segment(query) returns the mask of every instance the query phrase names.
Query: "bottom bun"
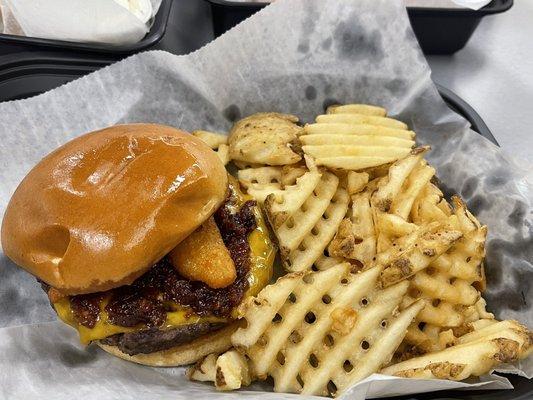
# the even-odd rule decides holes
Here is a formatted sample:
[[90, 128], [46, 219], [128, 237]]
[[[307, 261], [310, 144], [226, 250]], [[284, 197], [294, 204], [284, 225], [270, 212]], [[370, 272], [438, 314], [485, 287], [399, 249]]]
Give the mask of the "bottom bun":
[[138, 354], [131, 356], [123, 352], [116, 347], [96, 342], [99, 347], [111, 354], [125, 360], [143, 365], [161, 367], [175, 367], [194, 363], [200, 359], [212, 353], [221, 353], [227, 350], [231, 347], [231, 336], [240, 325], [237, 321], [217, 331], [202, 336], [190, 342], [165, 350], [147, 354]]

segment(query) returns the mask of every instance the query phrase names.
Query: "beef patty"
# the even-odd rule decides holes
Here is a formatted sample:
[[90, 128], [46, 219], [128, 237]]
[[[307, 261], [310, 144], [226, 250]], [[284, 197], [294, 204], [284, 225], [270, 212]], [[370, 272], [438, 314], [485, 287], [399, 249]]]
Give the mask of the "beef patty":
[[189, 342], [203, 335], [221, 328], [225, 324], [219, 323], [200, 322], [181, 326], [172, 329], [164, 330], [153, 328], [136, 332], [115, 334], [99, 341], [102, 343], [108, 345], [116, 346], [124, 353], [129, 355], [146, 354], [168, 349], [177, 345]]

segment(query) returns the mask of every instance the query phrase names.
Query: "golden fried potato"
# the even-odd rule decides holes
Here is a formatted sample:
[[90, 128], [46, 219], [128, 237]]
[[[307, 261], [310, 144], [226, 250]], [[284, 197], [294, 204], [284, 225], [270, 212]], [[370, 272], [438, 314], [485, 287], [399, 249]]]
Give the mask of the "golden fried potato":
[[246, 358], [240, 353], [234, 349], [231, 349], [226, 352], [218, 356], [215, 354], [211, 354], [199, 361], [193, 366], [188, 369], [187, 375], [190, 380], [195, 381], [213, 382], [217, 390], [223, 391], [234, 390], [250, 385], [253, 379]]
[[216, 288], [222, 288], [232, 284], [236, 277], [236, 268], [228, 250], [223, 241], [213, 216], [202, 225], [171, 251], [169, 255], [172, 263], [178, 272], [184, 277], [192, 281], [200, 281], [206, 283], [209, 287]]
[[255, 163], [271, 165], [284, 165], [296, 163], [302, 159], [301, 155], [294, 151], [299, 147], [297, 137], [303, 133], [303, 128], [297, 125], [298, 119], [297, 117], [290, 115], [274, 113], [258, 113], [250, 116], [239, 121], [235, 124], [230, 132], [229, 141], [230, 159], [251, 163]]
[[303, 272], [288, 274], [264, 289], [244, 307], [244, 318], [247, 323], [232, 336], [232, 342], [237, 349], [248, 357], [252, 369], [260, 380], [271, 376], [274, 381], [274, 391], [300, 393], [306, 395], [324, 395], [339, 396], [355, 383], [376, 372], [391, 359], [393, 353], [403, 339], [407, 327], [423, 306], [422, 302], [413, 303], [408, 309], [398, 313], [398, 307], [408, 288], [408, 282], [402, 282], [385, 289], [377, 288], [380, 268], [376, 267], [360, 273], [351, 273], [350, 263], [341, 263], [316, 273]]
[[191, 134], [199, 138], [203, 141], [210, 147], [215, 150], [219, 148], [222, 145], [226, 145], [228, 142], [228, 136], [224, 134], [218, 133], [202, 130], [195, 130]]

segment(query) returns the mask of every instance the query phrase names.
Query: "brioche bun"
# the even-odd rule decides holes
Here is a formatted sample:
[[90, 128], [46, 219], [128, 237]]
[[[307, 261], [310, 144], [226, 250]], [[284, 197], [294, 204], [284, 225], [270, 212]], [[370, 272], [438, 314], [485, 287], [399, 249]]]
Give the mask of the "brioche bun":
[[107, 290], [133, 282], [213, 214], [225, 198], [228, 182], [226, 170], [216, 154], [198, 138], [172, 127], [152, 124], [132, 124], [114, 126], [78, 137], [52, 152], [33, 168], [17, 188], [6, 210], [2, 224], [1, 237], [4, 253], [17, 264], [65, 295], [89, 293]]
[[231, 341], [231, 336], [239, 326], [239, 322], [235, 322], [217, 331], [206, 334], [190, 342], [182, 344], [166, 350], [145, 354], [138, 354], [131, 356], [121, 351], [117, 346], [106, 345], [96, 341], [97, 345], [110, 354], [125, 360], [143, 365], [159, 367], [173, 367], [191, 364], [212, 353], [218, 354], [227, 350], [232, 346]]

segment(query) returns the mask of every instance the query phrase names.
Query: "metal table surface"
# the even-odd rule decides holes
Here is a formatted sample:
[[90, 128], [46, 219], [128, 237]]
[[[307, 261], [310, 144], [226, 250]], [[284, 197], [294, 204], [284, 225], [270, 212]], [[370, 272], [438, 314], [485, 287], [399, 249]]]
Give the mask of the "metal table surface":
[[498, 15], [485, 17], [464, 49], [451, 56], [429, 56], [428, 60], [433, 72], [433, 79], [456, 93], [471, 105], [482, 117], [503, 149], [518, 161], [533, 163], [533, 0], [517, 0], [509, 11]]

